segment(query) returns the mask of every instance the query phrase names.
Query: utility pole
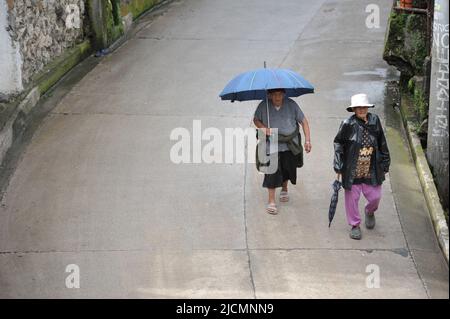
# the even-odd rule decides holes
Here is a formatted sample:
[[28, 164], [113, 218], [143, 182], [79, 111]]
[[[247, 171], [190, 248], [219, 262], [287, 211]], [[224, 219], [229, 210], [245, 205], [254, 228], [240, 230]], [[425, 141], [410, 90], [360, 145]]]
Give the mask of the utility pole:
[[429, 117], [428, 139], [427, 146], [427, 154], [428, 160], [433, 169], [436, 183], [445, 207], [448, 207], [449, 183], [449, 129], [448, 125], [449, 117], [449, 16], [449, 0], [435, 0], [433, 26], [432, 49], [431, 53], [432, 57], [430, 84]]

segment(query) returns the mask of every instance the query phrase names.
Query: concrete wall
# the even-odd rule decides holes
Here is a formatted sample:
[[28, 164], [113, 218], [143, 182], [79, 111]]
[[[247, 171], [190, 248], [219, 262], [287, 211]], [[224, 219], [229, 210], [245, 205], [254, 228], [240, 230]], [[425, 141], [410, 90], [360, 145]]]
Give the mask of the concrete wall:
[[17, 93], [23, 89], [22, 82], [22, 59], [20, 53], [20, 47], [17, 42], [12, 41], [9, 31], [8, 8], [7, 0], [0, 0], [0, 75], [0, 94], [4, 97], [0, 96], [0, 101], [6, 99], [6, 96]]

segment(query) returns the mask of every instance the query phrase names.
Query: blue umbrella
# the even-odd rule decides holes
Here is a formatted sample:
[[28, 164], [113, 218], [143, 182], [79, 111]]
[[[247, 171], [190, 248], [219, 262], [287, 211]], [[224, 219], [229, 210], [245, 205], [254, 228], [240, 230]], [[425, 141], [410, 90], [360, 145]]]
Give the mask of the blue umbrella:
[[266, 100], [267, 90], [281, 88], [285, 89], [287, 97], [297, 97], [304, 94], [310, 93], [314, 93], [314, 89], [312, 85], [300, 75], [289, 69], [280, 69], [263, 68], [246, 72], [237, 76], [228, 83], [221, 93], [220, 96], [222, 100], [240, 101], [257, 100]]
[[285, 90], [285, 96], [290, 97], [297, 97], [304, 94], [310, 93], [314, 93], [314, 89], [312, 85], [299, 74], [289, 69], [285, 69], [275, 68], [277, 69], [266, 68], [266, 64], [264, 61], [264, 68], [246, 72], [237, 76], [228, 83], [221, 93], [220, 96], [222, 100], [240, 101], [257, 100], [266, 100], [267, 113], [268, 119], [268, 126], [270, 129], [270, 121], [268, 107], [268, 100], [267, 91], [271, 89], [277, 89], [281, 88]]
[[[290, 97], [297, 97], [304, 94], [310, 93], [314, 93], [314, 89], [312, 85], [300, 75], [289, 69], [285, 69], [275, 68], [277, 69], [266, 68], [266, 62], [264, 62], [264, 68], [246, 72], [238, 75], [229, 82], [220, 94], [222, 100], [240, 101], [257, 100], [266, 100], [267, 116], [267, 127], [270, 128], [269, 107], [267, 91], [271, 89], [279, 89], [281, 88], [285, 90], [285, 96]], [[270, 139], [266, 140], [267, 145], [265, 150], [269, 150]]]

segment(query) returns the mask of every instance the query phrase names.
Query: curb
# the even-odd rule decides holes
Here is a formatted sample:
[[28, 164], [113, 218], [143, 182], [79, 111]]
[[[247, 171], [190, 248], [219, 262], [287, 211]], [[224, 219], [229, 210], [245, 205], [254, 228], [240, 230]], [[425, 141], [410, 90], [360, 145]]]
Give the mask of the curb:
[[41, 97], [67, 73], [74, 67], [90, 55], [91, 51], [91, 45], [89, 40], [86, 40], [72, 48], [57, 58], [36, 75], [32, 79], [28, 88], [15, 100], [9, 103], [17, 105], [9, 118], [0, 131], [0, 167], [3, 166], [5, 158], [15, 139], [17, 139], [26, 127], [29, 115], [33, 109], [38, 103]]
[[426, 157], [419, 139], [415, 132], [411, 131], [412, 123], [406, 118], [402, 105], [400, 111], [403, 125], [405, 129], [409, 145], [419, 178], [428, 209], [433, 225], [434, 230], [445, 258], [448, 265], [449, 259], [449, 231], [437, 190], [434, 181], [433, 176], [429, 167]]
[[34, 83], [39, 87], [39, 91], [42, 96], [46, 92], [64, 76], [68, 72], [74, 67], [90, 55], [92, 51], [92, 48], [90, 40], [85, 40], [83, 42], [68, 50], [69, 51], [57, 58], [47, 66], [33, 78]]
[[0, 132], [0, 164], [2, 164], [6, 154], [12, 145], [15, 138], [14, 129], [15, 125], [20, 125], [19, 121], [23, 120], [35, 106], [39, 100], [41, 95], [37, 86], [29, 91], [23, 99], [18, 105], [12, 115], [6, 123]]

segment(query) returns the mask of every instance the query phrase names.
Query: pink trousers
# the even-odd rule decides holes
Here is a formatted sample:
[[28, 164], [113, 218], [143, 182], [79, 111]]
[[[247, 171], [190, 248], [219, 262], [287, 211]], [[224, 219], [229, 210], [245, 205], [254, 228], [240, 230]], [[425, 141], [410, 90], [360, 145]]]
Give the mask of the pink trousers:
[[369, 213], [374, 213], [378, 208], [381, 197], [381, 185], [374, 186], [365, 184], [356, 184], [352, 186], [352, 190], [345, 190], [345, 205], [348, 224], [352, 226], [356, 226], [360, 224], [361, 220], [359, 209], [359, 201], [361, 192], [368, 201], [364, 209]]

